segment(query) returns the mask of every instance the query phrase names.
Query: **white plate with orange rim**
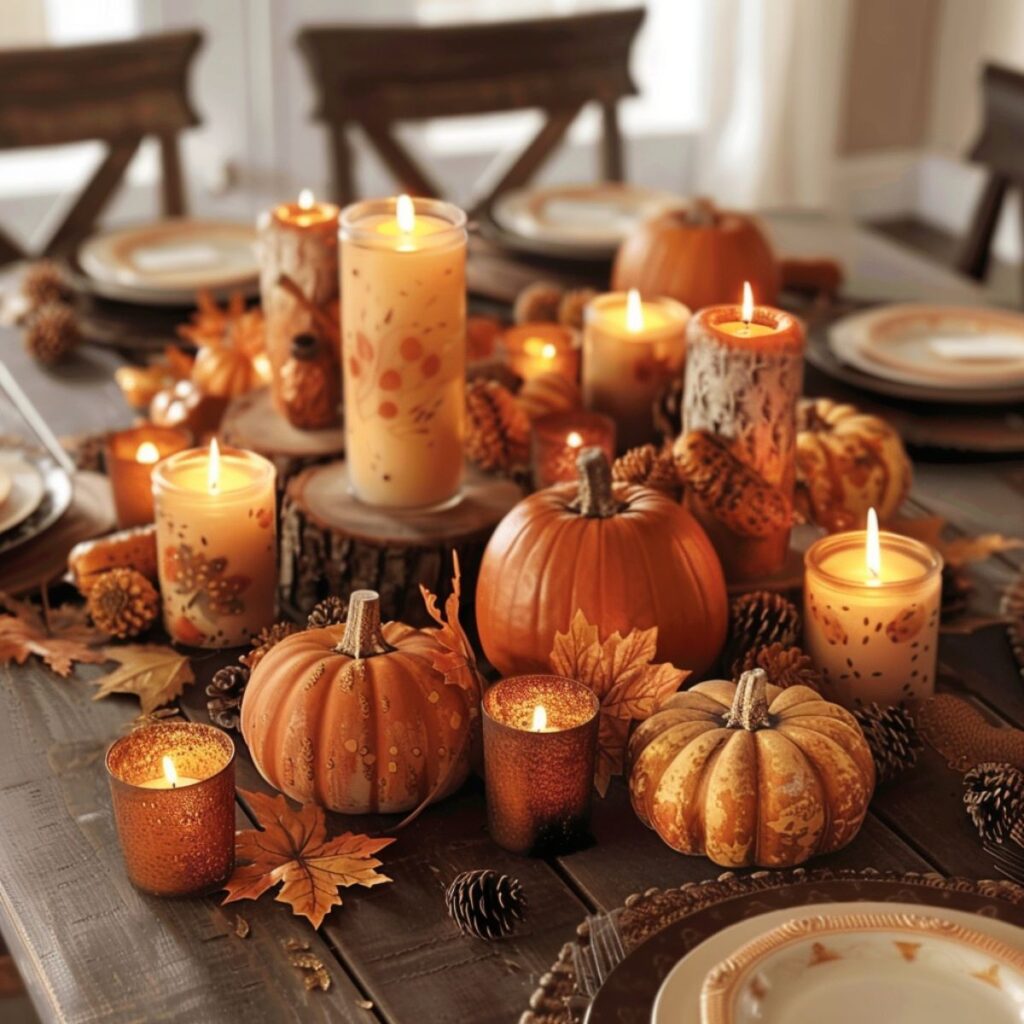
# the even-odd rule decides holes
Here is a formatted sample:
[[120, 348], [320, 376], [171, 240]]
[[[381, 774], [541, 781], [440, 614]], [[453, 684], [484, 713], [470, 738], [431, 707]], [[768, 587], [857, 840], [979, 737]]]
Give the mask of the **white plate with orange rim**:
[[17, 452], [0, 452], [0, 492], [6, 480], [7, 491], [0, 503], [0, 533], [10, 530], [25, 520], [39, 507], [45, 492], [43, 477], [39, 470], [33, 463]]
[[744, 945], [706, 975], [701, 994], [702, 1024], [860, 1024], [864, 1021], [898, 1021], [902, 1024], [961, 1024], [977, 1020], [992, 1024], [1019, 1024], [1024, 1018], [1024, 949], [962, 924], [921, 914], [857, 912], [840, 915], [818, 915], [784, 923]]
[[[1016, 948], [1024, 947], [1024, 931], [1013, 924], [969, 912], [945, 908], [933, 908], [921, 904], [873, 901], [857, 902], [831, 902], [809, 907], [779, 909], [740, 921], [712, 935], [681, 958], [665, 978], [654, 1001], [651, 1017], [652, 1024], [693, 1024], [701, 1020], [701, 991], [708, 973], [746, 944], [785, 922], [821, 915], [842, 916], [854, 911], [864, 914], [923, 914], [973, 929]], [[877, 1020], [882, 1024], [884, 1016]]]
[[985, 388], [997, 391], [1024, 387], [1024, 315], [1009, 311], [975, 307], [934, 306], [923, 304], [888, 305], [837, 320], [829, 329], [829, 345], [837, 358], [863, 372], [899, 383], [951, 391]]

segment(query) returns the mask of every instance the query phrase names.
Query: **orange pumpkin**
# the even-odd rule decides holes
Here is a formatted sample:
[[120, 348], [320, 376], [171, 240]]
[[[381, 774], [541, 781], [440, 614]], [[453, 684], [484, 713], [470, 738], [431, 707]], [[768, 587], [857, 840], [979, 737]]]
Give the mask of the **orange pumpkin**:
[[351, 595], [348, 623], [295, 633], [273, 647], [254, 668], [242, 703], [241, 728], [256, 767], [270, 784], [300, 802], [314, 802], [341, 813], [402, 812], [453, 793], [465, 781], [470, 765], [470, 728], [476, 711], [466, 690], [450, 684], [432, 666], [432, 658], [447, 653], [431, 633], [394, 622], [380, 625], [379, 597], [374, 591], [356, 591]]
[[670, 210], [642, 224], [623, 241], [616, 256], [612, 277], [612, 289], [618, 291], [636, 288], [644, 295], [673, 297], [695, 310], [715, 304], [739, 302], [744, 281], [750, 281], [757, 303], [771, 304], [776, 301], [780, 285], [779, 266], [768, 241], [755, 220], [740, 213], [717, 210], [709, 200], [699, 198], [686, 208]]
[[205, 394], [190, 380], [179, 380], [172, 386], [156, 393], [150, 405], [149, 416], [154, 424], [164, 427], [183, 427], [190, 430], [197, 442], [202, 442], [207, 435], [217, 431], [227, 407], [228, 399]]
[[657, 659], [704, 673], [716, 659], [724, 643], [727, 624], [726, 588], [720, 562], [703, 530], [689, 512], [662, 492], [643, 486], [612, 483], [609, 464], [601, 449], [589, 448], [578, 457], [579, 483], [560, 484], [524, 498], [498, 525], [485, 551], [477, 581], [476, 614], [479, 636], [488, 659], [503, 675], [548, 671], [555, 632], [565, 632], [578, 609], [606, 636], [617, 630], [624, 635], [634, 628], [658, 627]]
[[568, 411], [579, 408], [581, 404], [580, 392], [576, 383], [560, 373], [548, 371], [540, 374], [525, 381], [519, 391], [517, 397], [528, 417], [533, 420], [552, 413]]
[[777, 868], [801, 864], [813, 855], [833, 852], [848, 844], [860, 830], [875, 784], [875, 767], [860, 726], [849, 712], [801, 684], [783, 689], [769, 684], [762, 668], [743, 673], [738, 684], [721, 680], [705, 682], [669, 697], [655, 713], [637, 727], [628, 745], [629, 785], [634, 811], [671, 847], [687, 855], [706, 855], [716, 864], [732, 868], [754, 866]]
[[236, 397], [268, 383], [254, 358], [244, 351], [231, 345], [202, 346], [198, 351], [192, 371], [192, 380], [204, 394], [219, 397]]

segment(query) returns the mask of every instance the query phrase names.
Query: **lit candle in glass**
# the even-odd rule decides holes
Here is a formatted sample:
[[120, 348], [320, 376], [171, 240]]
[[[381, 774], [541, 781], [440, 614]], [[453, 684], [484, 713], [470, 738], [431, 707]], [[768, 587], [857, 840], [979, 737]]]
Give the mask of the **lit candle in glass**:
[[209, 449], [190, 449], [159, 463], [153, 473], [160, 583], [165, 627], [173, 640], [195, 646], [218, 648], [243, 645], [275, 619], [277, 577], [275, 471], [271, 462], [250, 451], [226, 449], [221, 453], [214, 439]]
[[579, 373], [579, 350], [576, 332], [567, 327], [552, 323], [524, 323], [507, 328], [502, 335], [501, 346], [504, 362], [514, 373], [525, 381], [545, 373], [556, 372], [576, 383]]
[[463, 470], [463, 443], [465, 427], [466, 301], [465, 270], [466, 234], [464, 212], [446, 202], [402, 196], [395, 200], [369, 200], [345, 208], [341, 219], [342, 332], [346, 456], [349, 479], [356, 497], [369, 504], [398, 508], [421, 508], [443, 505], [459, 496]]
[[875, 513], [871, 508], [866, 531], [853, 531], [822, 537], [805, 553], [805, 647], [828, 686], [828, 697], [850, 708], [874, 702], [884, 705], [919, 702], [933, 694], [939, 629], [942, 559], [936, 551], [917, 540], [879, 530]]
[[594, 691], [577, 681], [553, 675], [524, 675], [502, 680], [487, 690], [482, 701], [485, 774], [489, 829], [494, 841], [513, 853], [546, 856], [567, 852], [583, 844], [588, 836], [600, 707]]
[[149, 424], [112, 433], [107, 438], [105, 450], [105, 465], [111, 484], [119, 528], [124, 528], [151, 523], [154, 518], [154, 512], [151, 477], [154, 465], [161, 459], [188, 448], [191, 436], [183, 429], [168, 427], [158, 427]]
[[602, 449], [610, 463], [614, 459], [615, 445], [615, 423], [611, 418], [598, 413], [575, 410], [549, 414], [535, 420], [532, 425], [532, 451], [531, 462], [534, 485], [538, 490], [561, 482], [574, 481], [578, 478], [577, 459], [583, 448], [596, 446]]
[[682, 369], [686, 352], [685, 333], [691, 310], [669, 298], [642, 299], [634, 288], [627, 293], [609, 293], [596, 298], [585, 308], [582, 383], [584, 406], [611, 416], [616, 420], [619, 446], [626, 449], [651, 441], [654, 435], [653, 404], [666, 383]]

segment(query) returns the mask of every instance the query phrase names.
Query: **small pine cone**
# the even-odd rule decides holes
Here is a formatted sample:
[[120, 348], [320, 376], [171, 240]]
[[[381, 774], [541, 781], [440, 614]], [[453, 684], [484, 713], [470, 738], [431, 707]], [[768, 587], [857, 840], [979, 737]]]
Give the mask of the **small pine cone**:
[[447, 888], [445, 898], [448, 913], [463, 935], [470, 934], [485, 940], [500, 938], [511, 933], [524, 916], [526, 901], [520, 882], [516, 879], [492, 870], [477, 870], [460, 873]]
[[674, 497], [679, 497], [681, 490], [681, 484], [671, 450], [666, 449], [658, 450], [654, 444], [646, 444], [629, 450], [615, 460], [612, 469], [612, 477], [614, 481], [643, 485], [662, 491]]
[[136, 636], [145, 631], [155, 620], [160, 606], [159, 596], [150, 581], [136, 570], [128, 568], [115, 568], [99, 575], [89, 590], [87, 608], [97, 628], [121, 640]]
[[310, 612], [307, 619], [307, 628], [320, 628], [345, 623], [347, 615], [347, 603], [343, 598], [331, 595], [319, 602]]
[[62, 304], [51, 303], [39, 308], [32, 317], [25, 333], [25, 347], [31, 355], [45, 365], [55, 365], [80, 344], [82, 336], [76, 315], [73, 309]]
[[1009, 763], [986, 762], [978, 765], [965, 774], [963, 799], [967, 812], [983, 840], [1001, 842], [1013, 831], [1019, 834], [1019, 827], [1024, 818], [1024, 772]]
[[520, 291], [514, 303], [513, 314], [515, 323], [556, 322], [558, 318], [558, 312], [564, 290], [554, 282], [538, 281], [528, 285]]
[[890, 781], [915, 764], [919, 752], [923, 747], [913, 716], [905, 707], [898, 705], [883, 707], [873, 702], [852, 712], [861, 727], [875, 763], [878, 784]]
[[667, 382], [653, 404], [653, 421], [656, 431], [666, 445], [675, 441], [682, 428], [682, 413], [684, 386], [684, 377], [676, 376]]
[[775, 644], [789, 647], [797, 644], [801, 629], [800, 613], [793, 604], [780, 594], [764, 591], [755, 591], [736, 598], [730, 605], [729, 625], [729, 637], [726, 650], [725, 664], [734, 668], [742, 663], [748, 652]]
[[483, 470], [509, 472], [528, 463], [530, 425], [527, 415], [510, 391], [496, 381], [479, 379], [468, 384], [466, 395], [467, 421], [466, 452], [469, 458]]
[[817, 692], [822, 691], [822, 679], [809, 656], [800, 647], [775, 643], [748, 651], [740, 663], [732, 667], [733, 678], [737, 680], [745, 672], [759, 667], [766, 672], [769, 683], [783, 688], [799, 685], [806, 686]]
[[300, 631], [300, 627], [291, 622], [281, 621], [269, 627], [265, 627], [251, 640], [252, 650], [248, 653], [239, 657], [239, 662], [250, 670], [254, 669], [268, 652], [280, 641], [293, 634]]
[[59, 264], [51, 260], [44, 259], [33, 264], [24, 274], [21, 284], [22, 292], [32, 310], [51, 303], [68, 304], [73, 300], [74, 293], [65, 273]]
[[580, 288], [567, 290], [562, 296], [557, 309], [557, 323], [578, 330], [582, 330], [585, 307], [599, 294], [594, 288]]
[[207, 703], [208, 716], [216, 725], [229, 730], [238, 728], [241, 703], [250, 675], [250, 669], [240, 665], [229, 665], [217, 670], [206, 688], [206, 694], [210, 699]]

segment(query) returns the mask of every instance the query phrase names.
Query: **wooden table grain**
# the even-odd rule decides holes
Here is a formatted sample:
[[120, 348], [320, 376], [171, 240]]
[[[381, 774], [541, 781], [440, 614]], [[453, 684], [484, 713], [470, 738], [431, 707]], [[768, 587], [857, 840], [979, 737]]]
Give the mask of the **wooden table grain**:
[[[497, 848], [487, 835], [481, 786], [477, 780], [403, 830], [383, 858], [395, 883], [370, 890], [349, 889], [318, 933], [269, 897], [220, 907], [218, 899], [162, 900], [139, 893], [127, 882], [119, 854], [102, 763], [103, 750], [138, 712], [133, 699], [90, 700], [98, 667], [81, 667], [65, 682], [37, 663], [0, 669], [0, 928], [44, 1022], [142, 1021], [265, 1022], [312, 1021], [489, 1024], [517, 1019], [541, 975], [587, 913], [617, 906], [632, 892], [715, 877], [720, 871], [706, 859], [677, 856], [635, 818], [622, 782], [595, 804], [592, 847], [552, 860], [519, 859]], [[900, 784], [881, 789], [855, 843], [820, 863], [845, 867], [937, 871], [980, 878], [996, 875], [961, 807], [961, 779], [929, 751]], [[849, 293], [864, 298], [981, 302], [979, 289], [879, 238], [841, 222], [779, 217], [769, 220], [780, 249], [788, 255], [837, 255], [847, 267]], [[944, 515], [953, 531], [1024, 533], [1024, 461], [919, 461], [911, 511]], [[0, 353], [60, 434], [109, 428], [131, 420], [108, 376], [118, 358], [108, 350], [88, 350], [68, 368], [43, 372], [22, 355], [14, 334], [0, 335]], [[1001, 626], [993, 626], [971, 636], [944, 636], [940, 646], [941, 685], [970, 697], [992, 719], [1024, 727], [1024, 687]], [[529, 897], [527, 921], [511, 939], [489, 944], [460, 936], [443, 911], [443, 889], [459, 870], [490, 867], [520, 877]], [[331, 970], [331, 991], [308, 993], [281, 946], [291, 937], [306, 940]], [[978, 568], [979, 598], [991, 604], [1001, 587], [1024, 565], [1022, 552], [1008, 552]], [[229, 655], [204, 659], [181, 704], [187, 716], [205, 721], [203, 683]], [[329, 815], [329, 828], [385, 832], [394, 819]], [[240, 744], [237, 763], [239, 788], [269, 791]], [[247, 940], [233, 934], [236, 912], [252, 926]], [[18, 426], [9, 413], [1, 413], [0, 434]], [[238, 826], [247, 827], [251, 817], [240, 799]]]

